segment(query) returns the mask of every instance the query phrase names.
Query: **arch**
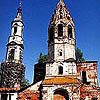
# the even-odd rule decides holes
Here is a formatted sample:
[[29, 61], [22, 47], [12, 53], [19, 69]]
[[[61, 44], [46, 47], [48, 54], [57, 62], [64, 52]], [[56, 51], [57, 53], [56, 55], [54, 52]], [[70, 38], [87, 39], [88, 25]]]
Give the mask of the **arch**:
[[50, 30], [49, 28], [49, 42], [53, 42], [54, 38], [54, 26], [51, 26]]
[[14, 34], [17, 33], [17, 26], [15, 26], [14, 29]]
[[63, 24], [58, 24], [58, 37], [64, 36], [63, 35]]
[[18, 23], [15, 23], [14, 26], [18, 26]]
[[59, 49], [58, 52], [59, 52], [59, 56], [62, 56], [62, 49]]
[[17, 28], [18, 24], [16, 22], [14, 25], [14, 34], [18, 33], [17, 32]]
[[71, 25], [68, 25], [68, 36], [69, 38], [73, 38], [72, 27]]
[[82, 82], [85, 83], [87, 82], [86, 71], [82, 71]]
[[14, 60], [14, 57], [15, 49], [11, 49], [9, 53], [9, 55], [8, 59], [10, 60]]
[[69, 98], [68, 91], [66, 89], [58, 88], [60, 89], [56, 89], [54, 92], [53, 100], [69, 100]]
[[61, 66], [59, 66], [58, 72], [59, 74], [63, 74], [63, 67]]

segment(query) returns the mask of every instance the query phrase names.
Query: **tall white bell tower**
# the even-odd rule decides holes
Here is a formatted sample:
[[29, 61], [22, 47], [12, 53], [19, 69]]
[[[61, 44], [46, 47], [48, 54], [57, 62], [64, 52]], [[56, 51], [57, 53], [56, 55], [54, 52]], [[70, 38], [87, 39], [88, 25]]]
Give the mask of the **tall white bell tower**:
[[22, 60], [23, 56], [23, 48], [24, 50], [23, 41], [23, 34], [24, 24], [22, 18], [22, 11], [21, 2], [20, 4], [17, 11], [17, 15], [13, 21], [12, 20], [11, 27], [11, 33], [8, 39], [7, 47], [6, 56], [5, 62], [1, 63], [1, 68], [2, 72], [1, 77], [1, 85], [0, 87], [13, 87], [11, 88], [15, 87], [15, 84], [20, 84], [22, 86], [23, 83], [25, 78], [25, 67], [22, 61], [23, 59]]
[[22, 19], [22, 12], [21, 3], [18, 9], [16, 18], [15, 18], [13, 22], [12, 20], [11, 27], [11, 34], [9, 38], [7, 46], [6, 61], [9, 62], [9, 61], [22, 62], [22, 55], [24, 47], [23, 44], [23, 36], [22, 32], [23, 34], [24, 25]]

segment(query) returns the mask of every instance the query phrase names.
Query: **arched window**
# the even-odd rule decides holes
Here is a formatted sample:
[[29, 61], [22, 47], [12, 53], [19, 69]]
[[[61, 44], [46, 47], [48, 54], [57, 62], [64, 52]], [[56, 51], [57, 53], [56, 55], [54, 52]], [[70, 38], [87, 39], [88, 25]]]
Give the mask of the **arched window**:
[[10, 53], [9, 51], [9, 55], [8, 59], [10, 60], [14, 60], [14, 56], [15, 50], [13, 49], [11, 49]]
[[60, 56], [62, 56], [62, 52], [61, 51], [59, 52]]
[[60, 24], [58, 26], [58, 37], [64, 36], [63, 35], [63, 26], [64, 25]]
[[62, 56], [62, 49], [58, 50], [59, 54], [59, 56]]
[[14, 34], [18, 33], [17, 32], [17, 26], [15, 26], [14, 29]]
[[85, 83], [87, 82], [86, 71], [82, 71], [82, 82]]
[[73, 38], [72, 29], [71, 25], [68, 25], [68, 36], [69, 38]]
[[53, 42], [54, 38], [54, 27], [52, 26], [49, 31], [49, 41], [52, 42]]
[[17, 32], [17, 28], [18, 24], [16, 22], [14, 25], [14, 34], [18, 33]]
[[63, 74], [63, 67], [61, 66], [59, 66], [59, 74]]

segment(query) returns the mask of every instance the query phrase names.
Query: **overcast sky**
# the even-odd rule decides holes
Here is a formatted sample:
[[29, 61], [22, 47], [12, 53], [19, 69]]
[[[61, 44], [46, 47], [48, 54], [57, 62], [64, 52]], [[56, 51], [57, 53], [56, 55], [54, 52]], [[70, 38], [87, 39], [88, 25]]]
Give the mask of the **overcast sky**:
[[[24, 46], [25, 48], [23, 52], [23, 63], [25, 64], [26, 68], [26, 78], [30, 80], [31, 83], [33, 79], [33, 75], [34, 65], [37, 61], [37, 59], [39, 55], [41, 52], [45, 54], [47, 54], [48, 48], [47, 49], [48, 31], [48, 27], [50, 20], [51, 17], [58, 2], [58, 0], [23, 0], [22, 8], [23, 10], [23, 20], [25, 25], [24, 32]], [[82, 50], [84, 54], [84, 58], [87, 60], [94, 60], [98, 61], [98, 79], [100, 79], [100, 35], [100, 0], [64, 0], [67, 7], [70, 12], [70, 13], [73, 18], [75, 26], [76, 32], [77, 47], [78, 47]], [[6, 52], [6, 43], [7, 45], [8, 38], [11, 32], [11, 20], [12, 22], [15, 17], [17, 12], [17, 9], [19, 4], [19, 0], [1, 0], [0, 3], [0, 62], [5, 60]]]

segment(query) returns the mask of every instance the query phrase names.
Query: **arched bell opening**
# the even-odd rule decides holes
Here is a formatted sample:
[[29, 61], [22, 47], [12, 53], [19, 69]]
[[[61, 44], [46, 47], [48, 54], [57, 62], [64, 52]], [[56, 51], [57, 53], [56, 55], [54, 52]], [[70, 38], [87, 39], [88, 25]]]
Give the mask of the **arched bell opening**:
[[72, 27], [71, 25], [68, 25], [68, 38], [73, 38]]

